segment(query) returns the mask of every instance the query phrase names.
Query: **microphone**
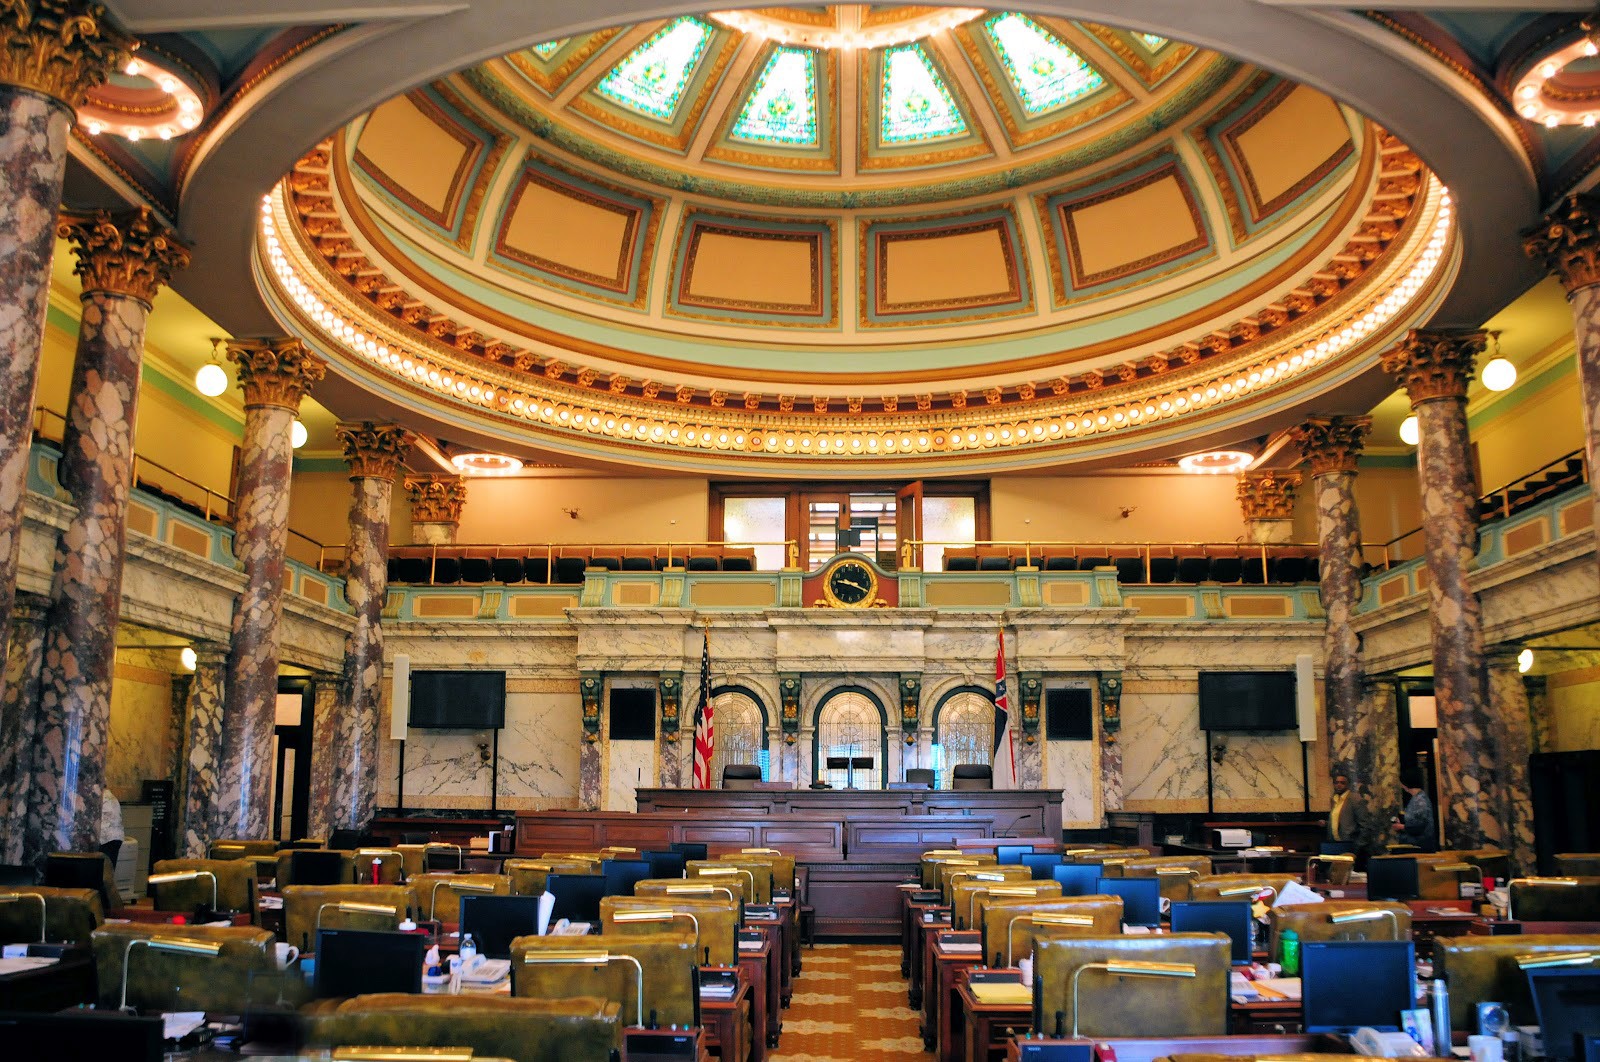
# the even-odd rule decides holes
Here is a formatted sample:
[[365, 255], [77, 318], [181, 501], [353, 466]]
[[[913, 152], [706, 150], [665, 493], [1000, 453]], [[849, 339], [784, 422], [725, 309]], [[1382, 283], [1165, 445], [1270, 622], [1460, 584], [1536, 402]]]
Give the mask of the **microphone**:
[[998, 836], [1013, 838], [1023, 836], [1018, 830], [1020, 824], [1031, 818], [1037, 818], [1039, 813], [1033, 812], [1027, 812], [1014, 820], [1010, 827], [1010, 831]]

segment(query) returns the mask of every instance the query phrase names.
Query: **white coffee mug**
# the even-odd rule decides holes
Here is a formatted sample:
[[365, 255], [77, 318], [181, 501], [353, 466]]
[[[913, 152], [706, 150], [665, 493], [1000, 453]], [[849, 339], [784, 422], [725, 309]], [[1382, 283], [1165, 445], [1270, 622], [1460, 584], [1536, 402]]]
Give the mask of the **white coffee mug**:
[[296, 946], [284, 943], [276, 943], [275, 948], [275, 954], [276, 964], [279, 969], [285, 969], [294, 963], [299, 956], [299, 950]]
[[1503, 1062], [1503, 1051], [1501, 1042], [1498, 1036], [1478, 1035], [1470, 1035], [1467, 1041], [1472, 1062]]

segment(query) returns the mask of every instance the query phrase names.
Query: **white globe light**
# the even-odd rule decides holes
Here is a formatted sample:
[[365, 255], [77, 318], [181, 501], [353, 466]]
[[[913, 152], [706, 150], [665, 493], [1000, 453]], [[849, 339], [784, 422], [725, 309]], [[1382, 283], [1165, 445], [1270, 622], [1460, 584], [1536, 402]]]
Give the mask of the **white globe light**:
[[1508, 359], [1501, 357], [1492, 360], [1485, 364], [1481, 372], [1481, 381], [1486, 388], [1495, 392], [1503, 392], [1512, 387], [1517, 379], [1517, 369]]
[[1532, 649], [1525, 648], [1518, 653], [1517, 662], [1519, 673], [1526, 673], [1531, 670], [1534, 662], [1534, 653]]
[[1404, 419], [1399, 427], [1399, 435], [1402, 441], [1409, 445], [1417, 445], [1420, 437], [1418, 419], [1414, 414]]
[[203, 365], [196, 373], [194, 381], [196, 389], [203, 395], [210, 397], [216, 397], [222, 395], [228, 387], [228, 377], [224, 367], [214, 362]]
[[183, 647], [180, 653], [181, 664], [186, 671], [192, 672], [196, 670], [197, 664], [197, 655], [195, 649], [188, 647]]
[[308, 439], [308, 430], [301, 421], [295, 419], [291, 426], [291, 445], [293, 449], [298, 449], [304, 446]]

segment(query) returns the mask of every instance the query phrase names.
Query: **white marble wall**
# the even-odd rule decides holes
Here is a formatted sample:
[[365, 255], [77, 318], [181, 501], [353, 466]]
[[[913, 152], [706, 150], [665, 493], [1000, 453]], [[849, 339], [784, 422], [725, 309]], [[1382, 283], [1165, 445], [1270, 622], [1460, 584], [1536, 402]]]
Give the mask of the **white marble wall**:
[[1213, 793], [1216, 812], [1251, 811], [1273, 811], [1298, 812], [1304, 809], [1304, 783], [1310, 764], [1302, 765], [1302, 749], [1297, 732], [1250, 734], [1244, 733], [1212, 734], [1212, 750], [1220, 746], [1224, 749], [1221, 760], [1213, 765]]
[[1125, 808], [1131, 811], [1197, 812], [1207, 810], [1206, 737], [1198, 728], [1198, 690], [1193, 680], [1156, 683], [1127, 681], [1125, 685], [1121, 705]]
[[1062, 819], [1064, 828], [1098, 828], [1101, 824], [1101, 804], [1099, 792], [1099, 771], [1094, 741], [1045, 741], [1044, 783], [1047, 788], [1059, 789], [1063, 792]]
[[655, 745], [654, 741], [611, 741], [606, 746], [604, 753], [604, 777], [602, 810], [632, 812], [637, 808], [635, 794], [637, 788], [653, 788], [658, 780]]

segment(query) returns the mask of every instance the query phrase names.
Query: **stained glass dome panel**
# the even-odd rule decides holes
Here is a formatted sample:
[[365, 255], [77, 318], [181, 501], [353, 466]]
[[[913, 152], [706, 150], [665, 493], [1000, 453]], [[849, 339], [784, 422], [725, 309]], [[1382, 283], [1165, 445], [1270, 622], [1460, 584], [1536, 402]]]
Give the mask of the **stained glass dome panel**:
[[1026, 111], [1032, 115], [1044, 114], [1064, 106], [1104, 85], [1104, 78], [1070, 48], [1034, 21], [1019, 13], [1005, 12], [991, 17], [983, 24]]
[[672, 22], [645, 41], [612, 70], [596, 87], [599, 93], [646, 116], [664, 121], [672, 121], [688, 83], [705, 51], [712, 35], [711, 27], [697, 19], [685, 16]]
[[734, 139], [791, 146], [816, 146], [818, 141], [816, 54], [810, 49], [780, 47], [773, 52], [739, 114], [730, 134]]
[[902, 143], [955, 136], [967, 132], [967, 123], [921, 44], [913, 43], [885, 50], [882, 57], [881, 134], [885, 143]]

